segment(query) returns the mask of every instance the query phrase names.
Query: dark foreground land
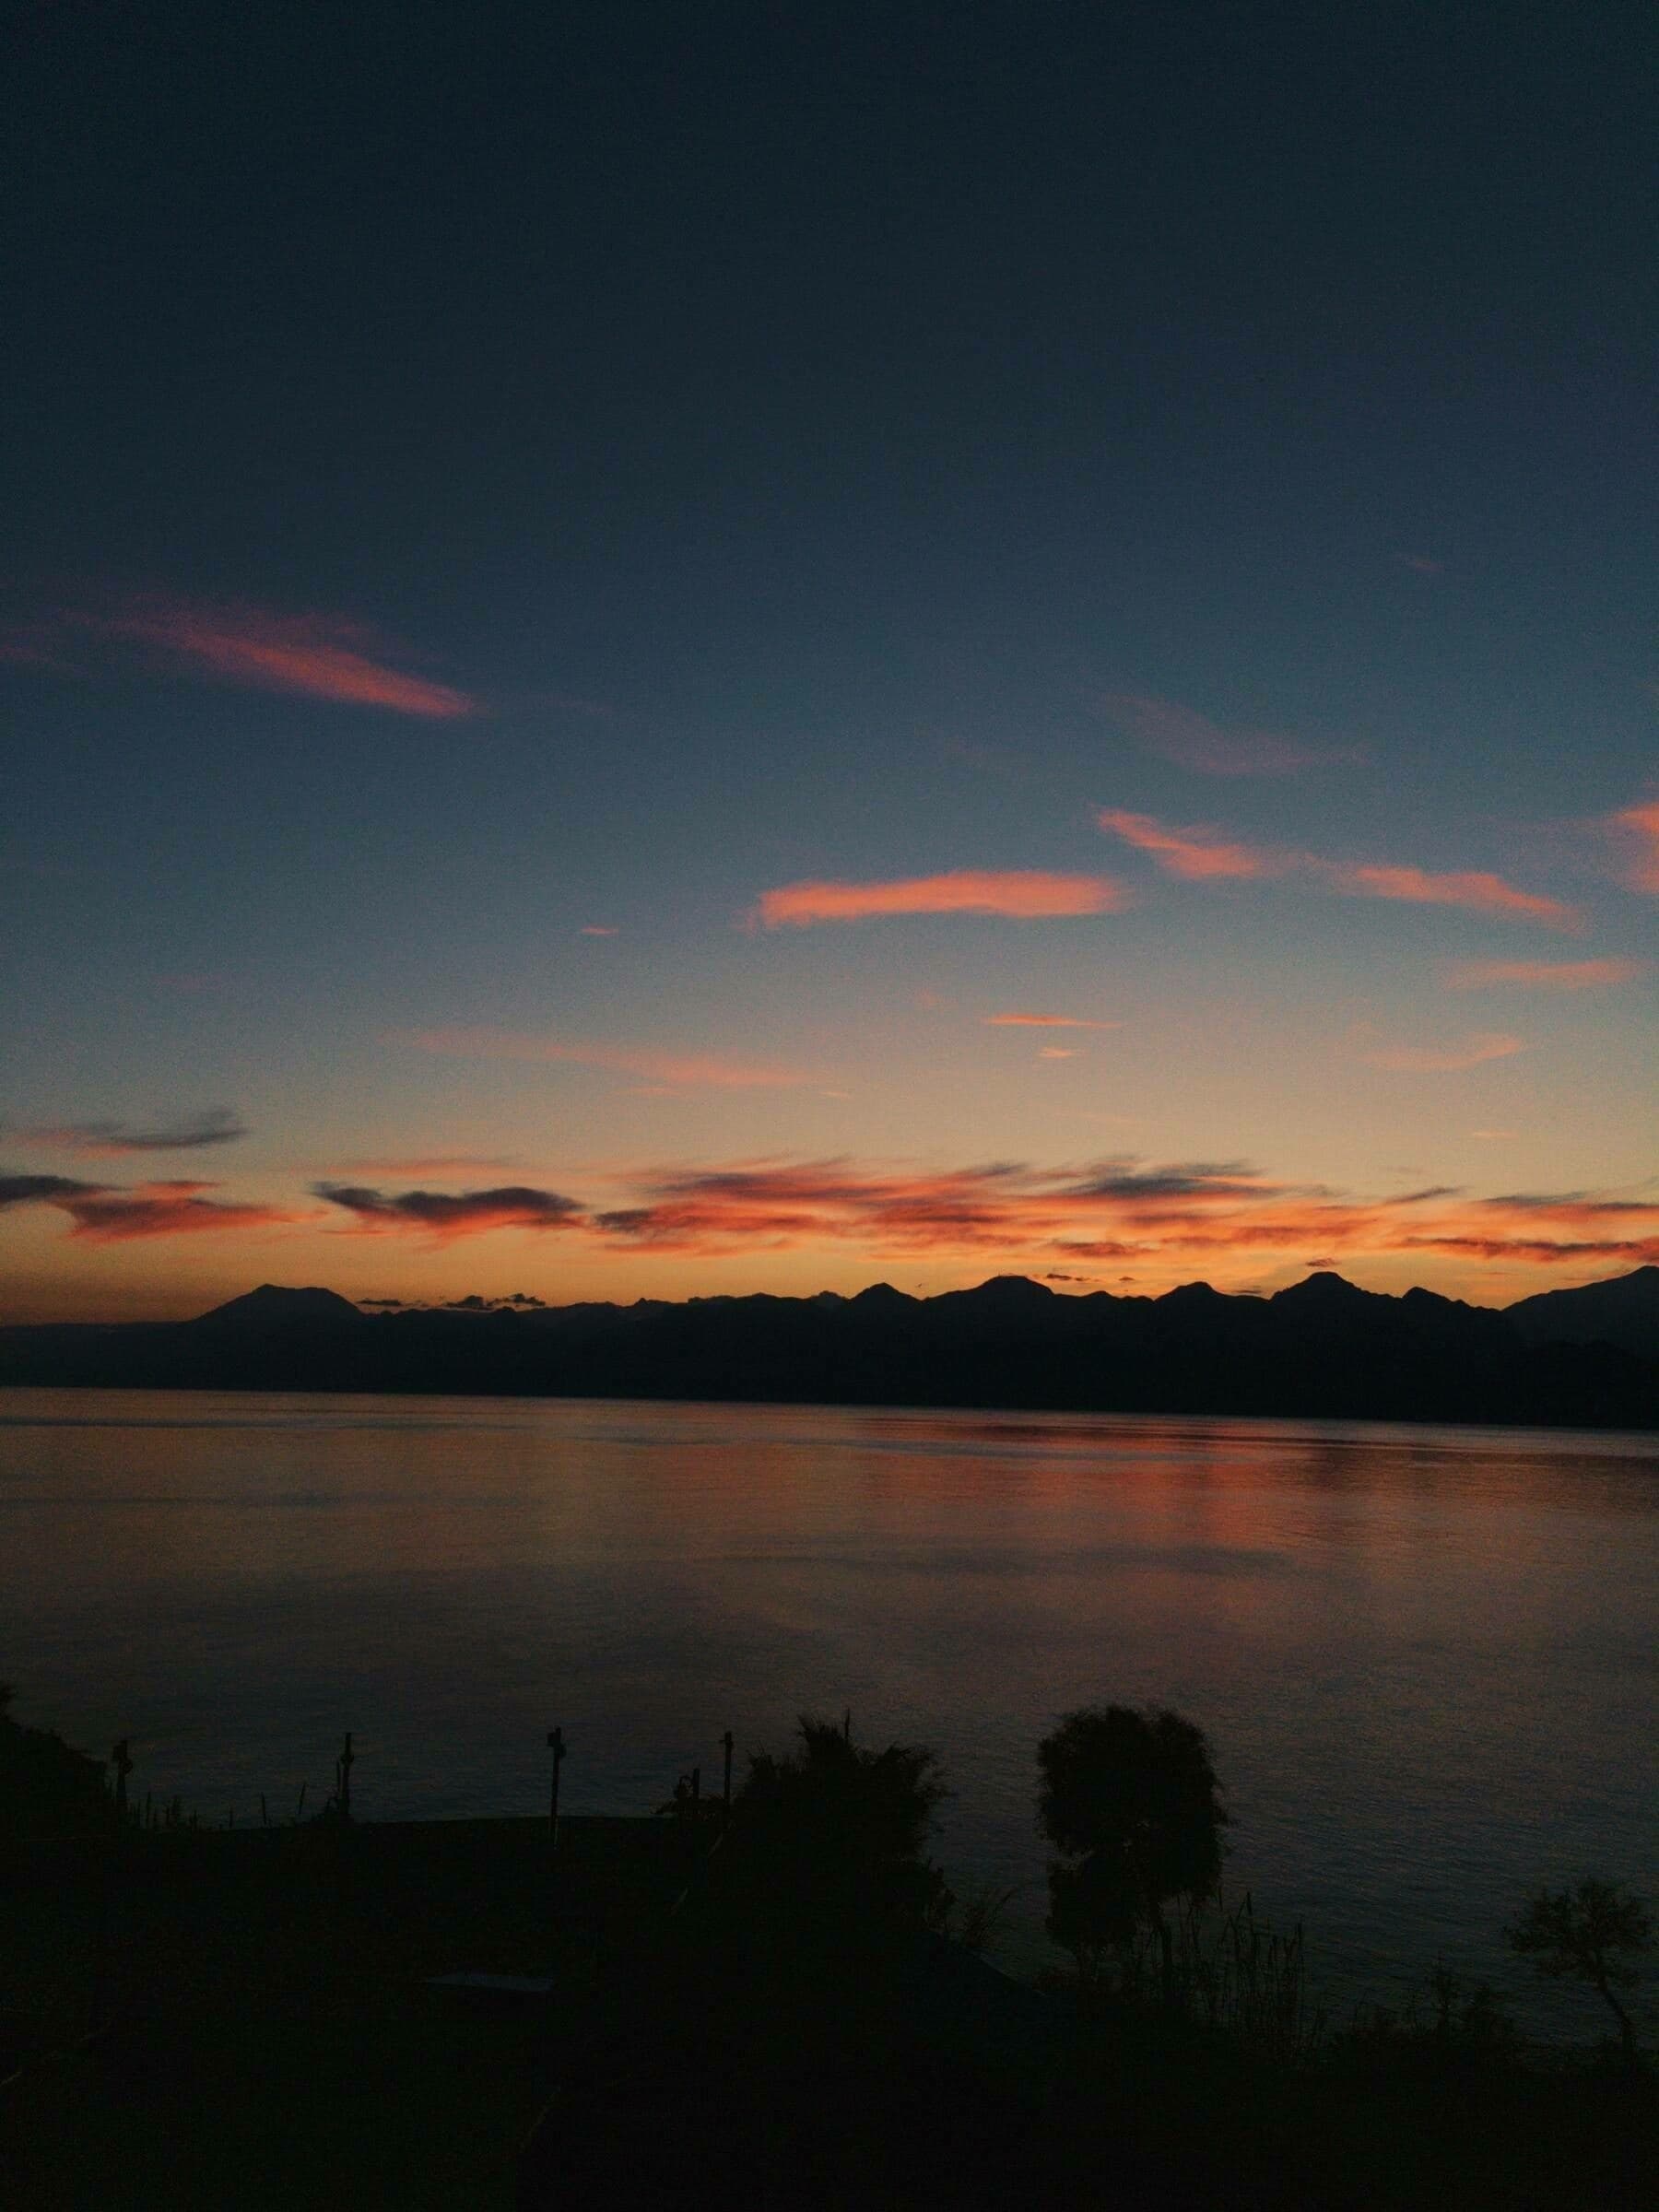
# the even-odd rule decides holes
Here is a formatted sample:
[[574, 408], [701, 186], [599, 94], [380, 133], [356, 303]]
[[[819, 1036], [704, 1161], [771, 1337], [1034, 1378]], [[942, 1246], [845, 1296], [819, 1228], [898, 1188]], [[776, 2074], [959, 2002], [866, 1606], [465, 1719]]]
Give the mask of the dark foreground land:
[[[1067, 2206], [1633, 2207], [1659, 2203], [1659, 2114], [1653, 2078], [1591, 2063], [1551, 2066], [1430, 2035], [1299, 2058], [1150, 2012], [1096, 2008], [1014, 1984], [966, 1951], [803, 1884], [802, 1870], [758, 1855], [738, 1822], [710, 1856], [714, 1823], [567, 1820], [555, 1865], [545, 1822], [527, 1820], [129, 1833], [65, 1848], [13, 1847], [2, 1904], [8, 2086], [0, 2095], [0, 2202], [31, 2207], [666, 2206]], [[472, 2002], [430, 1988], [427, 1977], [464, 1970], [552, 1975], [549, 2003]], [[85, 2041], [89, 2006], [108, 2031]]]

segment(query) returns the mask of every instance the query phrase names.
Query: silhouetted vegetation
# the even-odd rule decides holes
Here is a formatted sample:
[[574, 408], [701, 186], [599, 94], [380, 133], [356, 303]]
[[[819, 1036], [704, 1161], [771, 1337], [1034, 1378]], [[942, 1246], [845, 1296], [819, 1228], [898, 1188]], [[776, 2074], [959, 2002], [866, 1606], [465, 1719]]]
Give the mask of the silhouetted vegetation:
[[[235, 1829], [104, 1821], [81, 1848], [18, 1846], [0, 1904], [0, 2040], [26, 2060], [18, 2092], [0, 2100], [0, 2180], [29, 2204], [288, 2205], [301, 2200], [493, 2207], [718, 2198], [728, 2206], [1124, 2206], [1380, 2212], [1460, 2202], [1500, 2212], [1652, 2204], [1659, 2109], [1648, 2071], [1529, 2048], [1492, 1993], [1441, 1963], [1418, 1998], [1331, 2032], [1309, 2000], [1304, 1947], [1220, 1896], [1221, 1790], [1203, 1731], [1176, 1712], [1101, 1704], [1070, 1712], [1040, 1747], [1040, 1818], [1068, 1875], [1097, 1863], [1093, 1885], [1059, 1885], [1088, 1971], [1036, 1991], [998, 1973], [944, 1933], [982, 1937], [1008, 1893], [981, 1887], [956, 1901], [928, 1854], [945, 1785], [937, 1755], [921, 1745], [860, 1746], [849, 1726], [806, 1716], [788, 1748], [752, 1755], [727, 1822], [685, 1775], [668, 1819], [565, 1820], [554, 1853], [547, 1819], [385, 1825], [340, 1818]], [[1538, 1894], [1510, 1935], [1519, 1955], [1618, 1998], [1653, 1939], [1645, 1909], [1611, 1883]], [[492, 2010], [422, 1979], [460, 1970], [551, 1976], [552, 2002]]]
[[103, 1782], [103, 1762], [73, 1748], [55, 1734], [18, 1724], [10, 1714], [11, 1687], [0, 1684], [0, 1838], [47, 1838], [94, 1833], [109, 1824], [112, 1806]]
[[754, 1753], [733, 1810], [743, 1856], [777, 1898], [786, 1897], [816, 1937], [841, 1944], [944, 1924], [952, 1901], [944, 1876], [924, 1855], [938, 1806], [947, 1794], [934, 1751], [895, 1743], [877, 1752], [853, 1743], [850, 1728], [803, 1714], [798, 1723], [798, 1748], [791, 1754]]
[[1168, 1998], [1175, 1994], [1175, 1932], [1168, 1908], [1178, 1900], [1194, 1906], [1215, 1894], [1221, 1869], [1220, 1832], [1227, 1821], [1204, 1734], [1195, 1724], [1171, 1711], [1112, 1705], [1075, 1710], [1038, 1747], [1040, 1825], [1046, 1837], [1067, 1857], [1051, 1865], [1049, 1933], [1077, 1959], [1080, 1973], [1097, 1977], [1109, 1956], [1129, 1961], [1139, 1932], [1149, 1928], [1158, 1943], [1162, 1986]]
[[1597, 1992], [1616, 2020], [1627, 2065], [1635, 2067], [1637, 2055], [1634, 2026], [1618, 1993], [1633, 1991], [1641, 1979], [1638, 1961], [1654, 1950], [1654, 1931], [1646, 1905], [1621, 1886], [1588, 1877], [1571, 1888], [1539, 1890], [1505, 1934], [1510, 1948], [1548, 1979], [1575, 1979]]

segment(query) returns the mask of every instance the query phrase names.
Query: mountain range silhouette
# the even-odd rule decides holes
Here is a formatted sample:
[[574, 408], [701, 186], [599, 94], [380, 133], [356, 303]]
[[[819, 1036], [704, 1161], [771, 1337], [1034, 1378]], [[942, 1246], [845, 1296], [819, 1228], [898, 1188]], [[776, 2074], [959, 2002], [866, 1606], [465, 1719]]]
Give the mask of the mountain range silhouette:
[[1500, 1312], [1415, 1288], [1399, 1297], [1365, 1291], [1325, 1269], [1270, 1297], [1224, 1293], [1196, 1282], [1159, 1296], [1061, 1295], [1016, 1276], [922, 1300], [879, 1283], [852, 1297], [735, 1296], [549, 1306], [524, 1298], [367, 1312], [330, 1289], [263, 1286], [187, 1323], [16, 1325], [0, 1328], [0, 1384], [597, 1396], [1279, 1416], [1659, 1428], [1659, 1266], [1617, 1278], [1529, 1298]]

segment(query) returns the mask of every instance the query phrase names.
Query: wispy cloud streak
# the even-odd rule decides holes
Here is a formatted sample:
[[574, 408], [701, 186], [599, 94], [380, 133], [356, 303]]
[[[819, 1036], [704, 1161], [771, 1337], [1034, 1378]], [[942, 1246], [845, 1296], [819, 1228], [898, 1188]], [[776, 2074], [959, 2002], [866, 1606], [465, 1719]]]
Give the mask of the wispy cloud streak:
[[1315, 747], [1278, 733], [1252, 729], [1224, 729], [1186, 707], [1154, 696], [1108, 693], [1100, 703], [1107, 715], [1150, 750], [1182, 767], [1205, 774], [1231, 778], [1288, 775], [1305, 768], [1353, 760], [1361, 757], [1359, 747]]
[[1576, 933], [1584, 924], [1579, 911], [1556, 899], [1521, 889], [1493, 872], [1474, 870], [1433, 872], [1416, 865], [1334, 860], [1308, 852], [1275, 849], [1231, 839], [1212, 827], [1176, 828], [1143, 814], [1105, 807], [1096, 814], [1100, 830], [1147, 853], [1165, 873], [1187, 879], [1244, 879], [1302, 875], [1342, 895], [1400, 902], [1459, 908], [1511, 919], [1526, 919]]
[[480, 701], [462, 690], [395, 665], [407, 657], [366, 624], [330, 615], [281, 613], [243, 604], [194, 604], [155, 595], [107, 608], [65, 608], [13, 633], [17, 652], [41, 665], [59, 665], [53, 650], [128, 645], [225, 682], [429, 719], [458, 719], [480, 712]]
[[1305, 862], [1335, 889], [1349, 895], [1413, 903], [1455, 907], [1507, 917], [1535, 920], [1557, 928], [1577, 930], [1583, 926], [1583, 917], [1575, 909], [1553, 898], [1519, 889], [1496, 874], [1484, 871], [1430, 872], [1414, 865], [1331, 862], [1308, 855]]
[[1646, 893], [1659, 894], [1659, 799], [1636, 804], [1609, 817], [1606, 825], [1621, 858], [1621, 877], [1629, 888]]
[[762, 928], [794, 927], [898, 915], [974, 914], [1025, 920], [1121, 912], [1130, 901], [1124, 888], [1104, 877], [1030, 870], [1000, 871], [959, 870], [927, 877], [875, 882], [804, 881], [763, 891], [748, 919]]
[[118, 1119], [18, 1128], [13, 1134], [16, 1140], [35, 1147], [64, 1150], [86, 1158], [111, 1158], [159, 1151], [211, 1147], [241, 1140], [250, 1133], [232, 1109], [211, 1109], [171, 1124], [139, 1128]]
[[1522, 1039], [1500, 1033], [1477, 1033], [1458, 1042], [1437, 1047], [1382, 1047], [1360, 1054], [1367, 1065], [1389, 1071], [1411, 1073], [1457, 1072], [1517, 1053], [1524, 1049]]
[[1276, 855], [1265, 849], [1229, 840], [1208, 826], [1173, 829], [1148, 816], [1118, 809], [1101, 809], [1097, 816], [1099, 827], [1137, 849], [1149, 853], [1165, 872], [1185, 878], [1250, 878], [1282, 873], [1294, 864], [1291, 859]]
[[807, 1072], [767, 1063], [747, 1061], [712, 1053], [664, 1051], [485, 1028], [454, 1027], [392, 1033], [385, 1041], [443, 1056], [466, 1059], [589, 1066], [635, 1077], [667, 1089], [691, 1088], [738, 1089], [795, 1088], [816, 1079]]
[[1123, 1026], [1120, 1022], [1090, 1019], [1056, 1014], [1030, 1012], [1006, 1012], [982, 1017], [982, 1026], [1099, 1030], [1117, 1029]]
[[1637, 980], [1644, 971], [1644, 963], [1631, 959], [1607, 958], [1574, 962], [1472, 960], [1455, 963], [1445, 971], [1441, 980], [1446, 989], [1461, 991], [1510, 985], [1555, 991], [1574, 991], [1608, 987]]

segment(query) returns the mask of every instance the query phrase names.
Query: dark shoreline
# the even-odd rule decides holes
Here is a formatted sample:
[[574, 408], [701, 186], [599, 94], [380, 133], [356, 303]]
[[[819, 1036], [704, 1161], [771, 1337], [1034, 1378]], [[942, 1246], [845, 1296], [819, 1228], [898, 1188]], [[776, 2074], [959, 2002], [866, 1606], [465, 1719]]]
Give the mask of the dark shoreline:
[[879, 1285], [852, 1299], [747, 1297], [611, 1305], [365, 1312], [330, 1291], [262, 1288], [194, 1321], [172, 1324], [54, 1324], [0, 1327], [0, 1386], [257, 1391], [868, 1406], [1058, 1413], [1348, 1420], [1646, 1431], [1659, 1428], [1659, 1267], [1574, 1292], [1551, 1292], [1500, 1312], [1412, 1289], [1399, 1298], [1363, 1291], [1326, 1272], [1270, 1298], [1225, 1295], [1195, 1283], [1161, 1297], [1062, 1296], [1018, 1277], [922, 1300]]

